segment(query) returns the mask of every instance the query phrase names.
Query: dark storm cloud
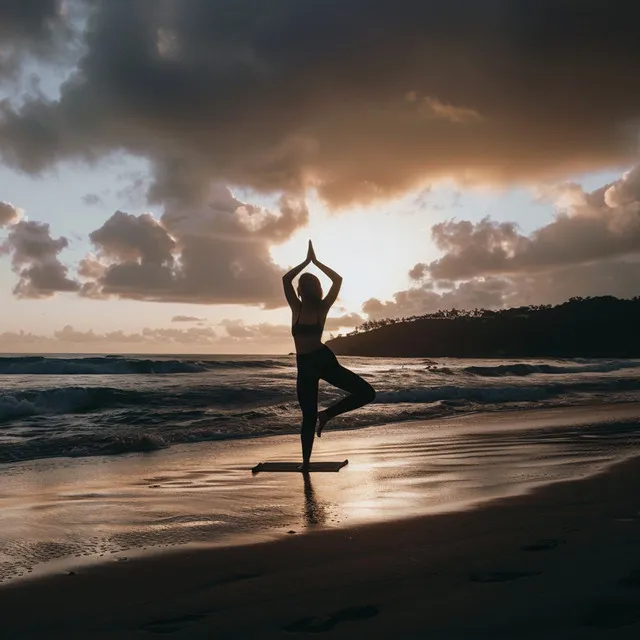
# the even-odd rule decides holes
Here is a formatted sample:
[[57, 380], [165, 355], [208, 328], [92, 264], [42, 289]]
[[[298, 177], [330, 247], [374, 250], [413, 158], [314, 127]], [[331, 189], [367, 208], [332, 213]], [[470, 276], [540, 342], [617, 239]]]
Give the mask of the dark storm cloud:
[[490, 308], [561, 302], [573, 296], [614, 295], [620, 297], [632, 297], [640, 294], [640, 170], [636, 166], [619, 180], [587, 194], [577, 184], [566, 184], [547, 189], [545, 197], [556, 201], [556, 219], [527, 236], [520, 233], [515, 223], [505, 222], [499, 223], [486, 218], [475, 224], [468, 221], [448, 221], [432, 226], [432, 239], [445, 255], [429, 263], [417, 263], [408, 275], [419, 284], [411, 289], [397, 292], [391, 301], [368, 300], [362, 308], [372, 318], [414, 315], [450, 308]]
[[48, 224], [31, 221], [21, 221], [11, 226], [7, 239], [0, 247], [0, 251], [11, 254], [13, 270], [19, 275], [19, 280], [13, 291], [18, 297], [27, 298], [43, 298], [50, 297], [58, 292], [74, 292], [79, 290], [80, 286], [78, 282], [67, 277], [68, 269], [59, 259], [58, 254], [69, 245], [66, 238], [62, 237], [56, 239], [52, 238]]
[[51, 28], [61, 17], [62, 0], [0, 0], [0, 37], [4, 40], [12, 40], [23, 39], [37, 41], [47, 36]]
[[604, 0], [490, 0], [484, 3], [470, 0], [328, 0], [142, 1], [120, 2], [95, 0], [85, 34], [87, 49], [74, 76], [63, 85], [59, 102], [36, 97], [18, 107], [5, 102], [0, 112], [0, 144], [7, 161], [28, 171], [38, 171], [68, 156], [93, 157], [120, 147], [150, 159], [156, 171], [149, 197], [162, 202], [173, 199], [201, 202], [210, 179], [262, 189], [295, 193], [305, 187], [317, 187], [322, 197], [334, 205], [388, 196], [435, 176], [452, 174], [466, 181], [535, 179], [627, 162], [636, 149], [640, 86], [635, 80], [640, 61], [635, 3]]
[[78, 273], [87, 279], [82, 292], [92, 297], [116, 296], [135, 299], [212, 304], [260, 304], [266, 307], [277, 307], [283, 304], [281, 289], [282, 270], [272, 261], [269, 251], [271, 245], [285, 241], [297, 229], [307, 223], [308, 215], [304, 202], [288, 197], [280, 198], [280, 211], [274, 212], [242, 202], [235, 198], [229, 189], [218, 185], [210, 188], [201, 206], [171, 203], [159, 221], [148, 213], [138, 216], [117, 212], [99, 229], [91, 233], [90, 237], [97, 250], [97, 255], [85, 258]]
[[27, 53], [40, 57], [56, 57], [60, 50], [66, 47], [73, 31], [64, 14], [62, 0], [0, 0], [0, 77], [15, 74]]

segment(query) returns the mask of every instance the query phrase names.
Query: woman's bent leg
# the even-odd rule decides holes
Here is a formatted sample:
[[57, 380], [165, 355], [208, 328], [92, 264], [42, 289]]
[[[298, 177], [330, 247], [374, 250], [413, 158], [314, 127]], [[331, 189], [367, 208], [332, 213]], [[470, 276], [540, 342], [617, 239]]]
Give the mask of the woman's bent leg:
[[324, 422], [339, 415], [363, 406], [371, 402], [375, 399], [375, 391], [371, 385], [358, 375], [339, 364], [336, 360], [334, 365], [328, 368], [322, 372], [321, 378], [334, 386], [346, 391], [350, 394], [325, 410], [323, 413]]
[[303, 465], [308, 465], [311, 456], [315, 434], [315, 428], [317, 420], [318, 392], [318, 377], [310, 375], [301, 375], [299, 372], [297, 380], [297, 394], [302, 413], [301, 441], [302, 447]]

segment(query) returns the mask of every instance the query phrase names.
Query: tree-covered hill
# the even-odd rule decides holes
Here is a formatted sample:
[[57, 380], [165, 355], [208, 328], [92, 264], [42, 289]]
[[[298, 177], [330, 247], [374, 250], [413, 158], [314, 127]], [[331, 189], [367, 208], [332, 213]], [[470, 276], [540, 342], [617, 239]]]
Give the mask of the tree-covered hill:
[[572, 298], [559, 306], [541, 305], [498, 310], [475, 309], [471, 311], [448, 310], [422, 316], [366, 322], [348, 335], [329, 340], [327, 344], [339, 355], [397, 357], [640, 357], [640, 296], [630, 299], [619, 299], [609, 296], [586, 298]]

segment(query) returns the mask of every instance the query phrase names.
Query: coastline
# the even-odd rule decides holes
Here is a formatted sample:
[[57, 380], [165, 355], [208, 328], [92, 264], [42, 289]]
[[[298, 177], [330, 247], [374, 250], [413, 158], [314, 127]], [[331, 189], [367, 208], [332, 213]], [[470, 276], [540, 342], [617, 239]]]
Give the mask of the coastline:
[[[331, 637], [407, 637], [453, 638], [470, 636], [544, 638], [602, 637], [604, 629], [618, 637], [636, 637], [640, 618], [640, 457], [632, 457], [592, 476], [533, 487], [519, 495], [481, 501], [453, 512], [399, 518], [393, 511], [387, 520], [280, 535], [274, 540], [247, 545], [162, 551], [151, 556], [80, 567], [68, 572], [0, 585], [0, 635], [11, 638], [147, 638], [163, 632], [182, 638], [283, 638], [295, 633], [324, 631]], [[503, 413], [503, 430], [513, 428]]]

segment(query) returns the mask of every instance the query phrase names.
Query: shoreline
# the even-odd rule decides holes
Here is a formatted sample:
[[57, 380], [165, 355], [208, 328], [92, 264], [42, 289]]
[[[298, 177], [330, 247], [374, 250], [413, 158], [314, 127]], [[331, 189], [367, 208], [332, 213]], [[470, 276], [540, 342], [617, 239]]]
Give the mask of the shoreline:
[[[487, 411], [480, 407], [476, 409], [459, 413], [454, 412], [445, 414], [421, 417], [411, 417], [399, 420], [388, 420], [383, 417], [373, 423], [349, 425], [336, 423], [335, 428], [329, 427], [325, 431], [335, 433], [347, 433], [392, 426], [407, 426], [461, 419], [470, 419], [475, 416], [538, 415], [542, 413], [577, 413], [585, 411], [619, 408], [640, 408], [640, 401], [624, 399], [601, 403], [587, 402], [579, 404], [551, 404], [536, 408], [527, 407], [515, 409], [507, 406]], [[33, 463], [101, 459], [101, 458], [116, 459], [139, 455], [152, 456], [177, 447], [207, 446], [228, 442], [248, 442], [283, 437], [299, 436], [299, 431], [293, 430], [275, 434], [265, 433], [181, 442], [171, 442], [165, 446], [125, 450], [115, 453], [94, 453], [82, 455], [43, 455], [38, 457], [10, 460], [0, 462], [0, 470], [18, 465], [28, 465]]]
[[264, 543], [236, 547], [175, 551], [125, 562], [97, 566], [69, 575], [50, 576], [0, 587], [3, 610], [0, 627], [4, 637], [37, 638], [144, 638], [150, 633], [177, 632], [181, 638], [288, 637], [291, 631], [310, 632], [325, 626], [335, 630], [330, 637], [351, 637], [353, 633], [374, 637], [405, 637], [456, 638], [482, 632], [493, 637], [561, 638], [586, 636], [609, 628], [629, 633], [615, 637], [635, 637], [640, 619], [640, 459], [636, 456], [589, 478], [546, 485], [523, 495], [499, 499], [462, 511], [334, 530], [324, 530]]

